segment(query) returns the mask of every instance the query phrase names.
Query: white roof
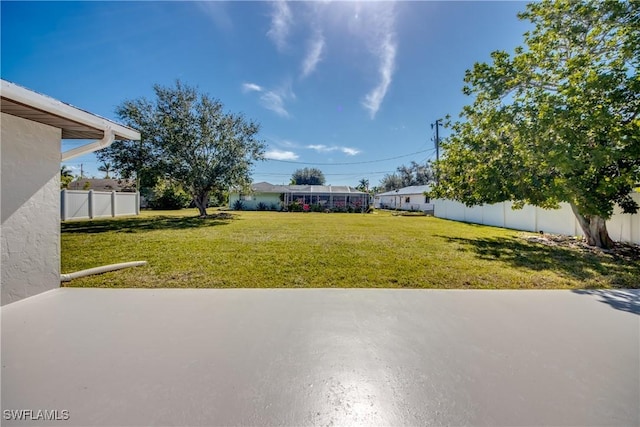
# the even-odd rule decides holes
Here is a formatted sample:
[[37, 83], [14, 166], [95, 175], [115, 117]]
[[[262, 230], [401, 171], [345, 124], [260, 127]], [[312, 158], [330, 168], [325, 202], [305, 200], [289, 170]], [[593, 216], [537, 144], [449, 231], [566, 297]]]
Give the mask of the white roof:
[[410, 186], [399, 189], [377, 194], [375, 196], [384, 196], [405, 195], [411, 195], [415, 194], [417, 195], [421, 195], [425, 192], [430, 191], [431, 185], [421, 185], [417, 186]]

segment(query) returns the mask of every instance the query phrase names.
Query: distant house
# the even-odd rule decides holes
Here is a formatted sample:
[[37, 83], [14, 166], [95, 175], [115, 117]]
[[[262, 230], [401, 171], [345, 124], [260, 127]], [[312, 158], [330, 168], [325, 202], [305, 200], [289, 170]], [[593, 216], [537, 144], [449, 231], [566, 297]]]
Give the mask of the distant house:
[[384, 209], [408, 210], [419, 211], [429, 211], [433, 212], [434, 206], [430, 199], [424, 193], [430, 190], [431, 185], [423, 185], [419, 186], [411, 186], [374, 195], [374, 207]]
[[119, 179], [86, 179], [78, 179], [69, 183], [68, 188], [70, 190], [85, 190], [127, 192], [135, 192], [135, 180]]
[[[1, 84], [1, 169], [2, 176], [1, 187], [1, 301], [3, 305], [56, 288], [60, 286], [60, 221], [61, 217], [60, 172], [61, 162], [107, 147], [116, 139], [140, 140], [139, 132], [4, 80], [0, 80]], [[94, 140], [62, 153], [60, 149], [62, 139]]]
[[270, 210], [280, 210], [286, 208], [295, 202], [303, 205], [316, 206], [322, 209], [345, 209], [352, 208], [356, 209], [369, 207], [370, 199], [369, 194], [348, 186], [300, 185], [275, 185], [265, 182], [251, 184], [250, 191], [244, 193], [238, 190], [231, 191], [229, 198], [229, 205], [231, 209], [238, 201], [242, 202], [243, 209], [250, 210], [257, 210], [260, 204]]

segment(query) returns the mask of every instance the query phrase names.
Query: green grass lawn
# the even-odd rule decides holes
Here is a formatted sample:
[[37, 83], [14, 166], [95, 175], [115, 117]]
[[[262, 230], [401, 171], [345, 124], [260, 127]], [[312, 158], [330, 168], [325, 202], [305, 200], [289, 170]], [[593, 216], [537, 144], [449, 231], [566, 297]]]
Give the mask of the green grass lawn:
[[462, 223], [423, 216], [394, 216], [386, 212], [367, 214], [284, 213], [274, 212], [234, 212], [232, 219], [198, 219], [195, 209], [176, 212], [143, 212], [140, 216], [102, 220], [66, 222], [62, 223], [62, 272], [66, 273], [107, 264], [145, 259], [149, 265], [74, 280], [64, 286], [93, 287], [215, 287], [359, 287], [384, 288], [555, 288], [637, 287], [640, 274], [640, 260], [629, 261], [611, 255], [585, 253], [578, 250], [527, 242], [518, 231]]

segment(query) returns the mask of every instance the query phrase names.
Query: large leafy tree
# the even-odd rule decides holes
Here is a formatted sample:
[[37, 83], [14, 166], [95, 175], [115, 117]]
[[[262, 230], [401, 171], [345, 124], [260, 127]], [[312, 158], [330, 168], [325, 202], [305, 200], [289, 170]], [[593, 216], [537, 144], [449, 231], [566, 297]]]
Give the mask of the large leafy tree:
[[387, 174], [380, 180], [379, 187], [380, 191], [384, 192], [393, 190], [398, 189], [404, 187], [402, 178], [396, 173], [391, 174]]
[[435, 182], [435, 175], [430, 163], [421, 164], [413, 161], [408, 165], [400, 165], [393, 174], [386, 174], [382, 179], [379, 186], [385, 191], [389, 191], [409, 186], [424, 185]]
[[141, 131], [141, 141], [117, 141], [98, 155], [102, 161], [109, 160], [124, 178], [135, 174], [150, 185], [162, 178], [178, 183], [190, 194], [201, 215], [205, 217], [210, 194], [222, 192], [231, 186], [246, 185], [250, 180], [250, 172], [254, 161], [263, 159], [264, 143], [258, 139], [259, 125], [240, 114], [224, 112], [222, 103], [204, 94], [199, 94], [195, 89], [177, 81], [174, 87], [154, 86], [155, 100], [138, 99], [125, 101], [115, 110], [124, 123]]
[[438, 164], [441, 180], [432, 195], [460, 200], [468, 205], [514, 200], [516, 208], [528, 203], [546, 208], [557, 208], [559, 202], [569, 202], [590, 246], [611, 247], [613, 243], [608, 234], [605, 221], [610, 218], [617, 203], [626, 213], [637, 213], [638, 206], [629, 195], [640, 176], [640, 80], [638, 74], [640, 55], [640, 2], [604, 1], [585, 2], [545, 0], [530, 4], [518, 17], [532, 21], [533, 30], [524, 34], [525, 47], [518, 47], [512, 56], [501, 50], [491, 53], [492, 63], [478, 63], [466, 73], [463, 93], [475, 97], [473, 103], [463, 108], [460, 120], [452, 125], [452, 135], [444, 142], [445, 158]]
[[322, 171], [316, 168], [303, 168], [297, 170], [292, 174], [291, 183], [294, 185], [325, 185], [325, 177]]

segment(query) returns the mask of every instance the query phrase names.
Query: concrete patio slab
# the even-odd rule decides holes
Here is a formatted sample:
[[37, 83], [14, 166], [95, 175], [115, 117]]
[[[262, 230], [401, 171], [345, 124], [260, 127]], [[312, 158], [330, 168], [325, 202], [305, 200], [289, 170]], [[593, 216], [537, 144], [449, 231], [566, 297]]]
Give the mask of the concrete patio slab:
[[469, 291], [333, 289], [235, 289], [231, 290], [159, 289], [82, 289], [62, 288], [1, 307], [2, 425], [128, 426], [133, 425], [514, 425], [640, 425], [640, 291]]

